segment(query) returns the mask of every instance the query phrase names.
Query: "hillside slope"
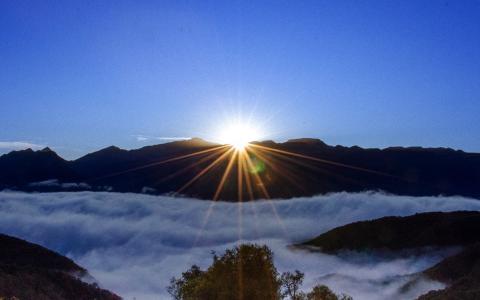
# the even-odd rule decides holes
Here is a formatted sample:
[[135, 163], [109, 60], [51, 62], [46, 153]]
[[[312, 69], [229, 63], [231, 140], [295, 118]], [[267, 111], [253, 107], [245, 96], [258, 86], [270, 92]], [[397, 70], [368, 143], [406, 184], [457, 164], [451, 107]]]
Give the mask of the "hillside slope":
[[88, 275], [87, 271], [73, 262], [73, 261], [59, 254], [38, 245], [6, 235], [0, 234], [0, 298], [5, 298], [9, 299], [15, 297], [22, 300], [89, 300], [93, 299], [102, 300], [120, 300], [121, 298], [114, 294], [106, 290], [100, 288], [95, 284], [90, 284], [82, 281], [78, 278]]
[[423, 213], [405, 217], [386, 217], [369, 221], [356, 222], [333, 229], [298, 246], [314, 246], [327, 253], [337, 253], [345, 250], [356, 251], [379, 251], [388, 250], [390, 254], [394, 253], [401, 254], [400, 250], [410, 250], [428, 247], [440, 247], [459, 246], [463, 248], [460, 253], [446, 258], [432, 267], [416, 275], [403, 287], [407, 290], [419, 280], [425, 277], [444, 283], [447, 287], [441, 290], [431, 291], [419, 297], [418, 300], [473, 300], [480, 299], [480, 237], [478, 233], [480, 229], [480, 212], [474, 211], [458, 211], [445, 213]]
[[412, 248], [427, 247], [463, 246], [472, 244], [480, 241], [480, 212], [472, 211], [458, 211], [449, 213], [439, 212], [423, 213], [405, 217], [385, 217], [373, 220], [356, 222], [335, 228], [311, 240], [305, 242], [301, 245], [317, 246], [325, 253], [334, 253], [344, 250], [364, 251], [373, 250], [399, 250]]
[[480, 244], [475, 244], [475, 245], [468, 247], [460, 253], [451, 257], [447, 258], [431, 268], [430, 268], [423, 272], [427, 276], [432, 279], [442, 282], [449, 286], [445, 289], [436, 291], [432, 291], [420, 297], [419, 300], [441, 300], [452, 299], [473, 300], [480, 299]]

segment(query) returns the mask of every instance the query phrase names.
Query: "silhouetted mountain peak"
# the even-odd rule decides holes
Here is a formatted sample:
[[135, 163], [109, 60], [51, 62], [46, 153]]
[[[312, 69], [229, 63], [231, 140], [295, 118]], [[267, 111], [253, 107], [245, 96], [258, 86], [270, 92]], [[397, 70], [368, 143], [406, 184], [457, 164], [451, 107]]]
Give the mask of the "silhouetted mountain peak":
[[81, 165], [87, 164], [84, 167], [88, 169], [96, 167], [94, 166], [106, 162], [104, 161], [109, 161], [115, 158], [123, 157], [128, 151], [112, 145], [94, 152], [92, 152], [81, 157], [74, 161], [78, 164]]
[[299, 138], [297, 139], [290, 139], [285, 142], [286, 144], [290, 143], [290, 144], [294, 143], [301, 144], [313, 144], [325, 146], [329, 146], [321, 140], [317, 138]]
[[46, 147], [38, 151], [39, 152], [49, 153], [54, 152], [53, 150], [48, 147]]
[[196, 146], [209, 146], [214, 145], [216, 144], [205, 140], [201, 138], [195, 137], [190, 138], [192, 139], [177, 141], [177, 143], [189, 145]]
[[125, 150], [113, 145], [112, 145], [110, 146], [109, 146], [98, 151], [99, 152], [111, 153], [112, 152], [118, 152], [127, 151]]
[[271, 140], [266, 140], [262, 141], [251, 141], [250, 144], [267, 145], [276, 145], [277, 143], [275, 141]]
[[13, 159], [38, 158], [42, 158], [53, 157], [63, 161], [64, 159], [59, 156], [59, 155], [48, 147], [43, 148], [43, 149], [35, 151], [30, 148], [29, 148], [22, 150], [18, 150], [12, 151], [0, 157], [8, 159]]
[[165, 143], [158, 144], [146, 146], [138, 149], [131, 150], [132, 152], [139, 153], [143, 153], [147, 152], [151, 153], [154, 152], [163, 151], [167, 149], [178, 148], [178, 149], [182, 148], [199, 147], [208, 147], [218, 145], [215, 143], [209, 142], [203, 139], [194, 137], [193, 138], [182, 140], [178, 140]]
[[28, 149], [21, 150], [17, 150], [11, 151], [8, 153], [3, 156], [12, 156], [28, 154], [36, 152], [34, 151], [30, 148], [26, 148]]
[[114, 154], [128, 152], [128, 151], [112, 145], [101, 149], [100, 150], [89, 153], [82, 157], [77, 160], [81, 160], [80, 161], [86, 158], [99, 156], [114, 155]]

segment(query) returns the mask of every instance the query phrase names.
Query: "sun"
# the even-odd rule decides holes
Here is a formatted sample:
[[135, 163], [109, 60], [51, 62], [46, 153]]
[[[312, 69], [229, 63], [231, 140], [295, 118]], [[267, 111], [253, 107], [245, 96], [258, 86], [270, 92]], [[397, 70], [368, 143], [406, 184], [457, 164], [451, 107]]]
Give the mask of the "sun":
[[222, 143], [230, 145], [239, 151], [243, 151], [248, 146], [250, 142], [257, 140], [261, 137], [260, 131], [254, 127], [248, 124], [238, 123], [232, 123], [234, 124], [229, 124], [223, 127], [221, 131], [219, 140]]

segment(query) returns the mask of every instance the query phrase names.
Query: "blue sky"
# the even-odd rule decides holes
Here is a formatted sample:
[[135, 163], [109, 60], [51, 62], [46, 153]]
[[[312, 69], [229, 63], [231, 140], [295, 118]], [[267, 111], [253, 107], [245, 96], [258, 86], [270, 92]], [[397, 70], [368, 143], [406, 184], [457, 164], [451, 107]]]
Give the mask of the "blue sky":
[[252, 120], [264, 128], [265, 138], [279, 140], [300, 137], [318, 137], [331, 144], [356, 145], [367, 147], [383, 147], [393, 145], [443, 146], [480, 152], [480, 25], [480, 1], [430, 1], [100, 1], [0, 1], [0, 152], [29, 145], [49, 145], [67, 158], [74, 158], [93, 150], [113, 144], [126, 148], [134, 148], [166, 140], [161, 138], [197, 136], [214, 140], [222, 124], [234, 115], [253, 116]]

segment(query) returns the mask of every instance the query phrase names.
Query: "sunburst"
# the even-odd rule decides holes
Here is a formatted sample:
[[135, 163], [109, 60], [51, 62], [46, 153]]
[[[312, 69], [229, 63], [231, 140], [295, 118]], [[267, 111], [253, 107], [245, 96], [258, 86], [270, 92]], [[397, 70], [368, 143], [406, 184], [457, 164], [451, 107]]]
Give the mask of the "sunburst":
[[[225, 168], [218, 179], [218, 183], [212, 196], [213, 201], [210, 203], [197, 239], [200, 237], [218, 199], [222, 199], [222, 193], [226, 185], [231, 185], [228, 190], [237, 189], [236, 196], [239, 206], [239, 227], [241, 227], [242, 203], [246, 201], [252, 201], [257, 198], [270, 199], [269, 186], [262, 176], [266, 169], [271, 173], [286, 180], [299, 189], [303, 189], [301, 178], [295, 175], [290, 168], [293, 164], [304, 166], [323, 164], [383, 176], [393, 177], [391, 175], [368, 169], [328, 160], [318, 157], [301, 154], [267, 146], [261, 143], [252, 143], [261, 139], [264, 135], [260, 129], [249, 122], [241, 122], [237, 120], [222, 125], [217, 138], [221, 145], [183, 155], [169, 158], [164, 160], [103, 176], [101, 178], [120, 175], [126, 173], [187, 159], [198, 158], [195, 162], [163, 178], [159, 178], [159, 182], [171, 179], [201, 165], [208, 164], [180, 187], [175, 193], [180, 194], [185, 191], [197, 181], [215, 168], [226, 163]], [[274, 216], [280, 226], [286, 230], [273, 202], [269, 201]], [[241, 228], [239, 228], [239, 241], [241, 238]]]
[[229, 145], [239, 151], [244, 151], [250, 142], [261, 139], [262, 138], [262, 134], [260, 130], [256, 127], [248, 123], [236, 121], [229, 124], [223, 125], [218, 137], [218, 141], [223, 144]]

